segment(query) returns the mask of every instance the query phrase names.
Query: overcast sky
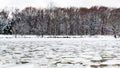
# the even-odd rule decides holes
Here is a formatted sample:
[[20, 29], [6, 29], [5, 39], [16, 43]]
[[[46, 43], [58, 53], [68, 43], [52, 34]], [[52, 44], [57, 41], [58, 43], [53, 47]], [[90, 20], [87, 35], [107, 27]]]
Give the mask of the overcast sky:
[[114, 7], [118, 7], [116, 8], [120, 7], [120, 0], [0, 0], [0, 8], [5, 8], [5, 7], [9, 8], [13, 7], [14, 8], [18, 8], [23, 9], [25, 7], [31, 6], [35, 7], [39, 7], [44, 8], [48, 7], [48, 6], [51, 2], [54, 6], [59, 7], [72, 7], [70, 6], [75, 7], [88, 7], [89, 9], [89, 7], [97, 5], [97, 6], [101, 6]]

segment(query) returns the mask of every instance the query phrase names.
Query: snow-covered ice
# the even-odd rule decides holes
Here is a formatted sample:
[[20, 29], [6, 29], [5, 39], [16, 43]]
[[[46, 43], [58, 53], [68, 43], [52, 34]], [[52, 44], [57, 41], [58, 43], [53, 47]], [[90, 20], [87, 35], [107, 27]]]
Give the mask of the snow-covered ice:
[[37, 37], [33, 36], [20, 37], [14, 38], [13, 36], [9, 36], [5, 37], [6, 36], [0, 36], [0, 68], [120, 68], [120, 45], [120, 40], [119, 38], [115, 39], [114, 37], [110, 36], [101, 36], [97, 37], [97, 36], [92, 37], [74, 38], [71, 36], [73, 38], [47, 38], [47, 36], [44, 38]]

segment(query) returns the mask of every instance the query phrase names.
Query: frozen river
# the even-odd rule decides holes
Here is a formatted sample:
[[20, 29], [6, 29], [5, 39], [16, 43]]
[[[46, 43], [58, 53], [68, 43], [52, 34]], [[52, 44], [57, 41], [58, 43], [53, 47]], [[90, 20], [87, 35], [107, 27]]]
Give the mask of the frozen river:
[[32, 68], [120, 68], [120, 39], [108, 38], [109, 37], [105, 38], [67, 38], [29, 38], [1, 38], [0, 41], [0, 68], [27, 68], [25, 67]]

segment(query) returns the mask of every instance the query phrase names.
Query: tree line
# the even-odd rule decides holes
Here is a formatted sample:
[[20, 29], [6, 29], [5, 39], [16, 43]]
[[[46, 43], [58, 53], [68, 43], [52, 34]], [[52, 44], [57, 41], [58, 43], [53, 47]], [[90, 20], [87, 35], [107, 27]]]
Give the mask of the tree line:
[[39, 9], [32, 7], [27, 7], [24, 9], [23, 10], [15, 9], [15, 11], [11, 13], [12, 18], [9, 18], [10, 12], [11, 11], [6, 11], [4, 10], [0, 11], [0, 34], [9, 34], [18, 35], [16, 34], [23, 35], [115, 35], [115, 36], [120, 34], [120, 8], [110, 8], [102, 6], [101, 7], [93, 6], [95, 7], [87, 8], [73, 8], [75, 7], [67, 8], [57, 8], [43, 9]]

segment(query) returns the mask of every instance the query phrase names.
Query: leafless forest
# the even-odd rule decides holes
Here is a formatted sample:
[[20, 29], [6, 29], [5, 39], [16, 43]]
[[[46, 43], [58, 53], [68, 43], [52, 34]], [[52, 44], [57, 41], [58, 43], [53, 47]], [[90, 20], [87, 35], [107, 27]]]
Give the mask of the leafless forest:
[[[115, 8], [101, 7], [93, 6], [95, 7], [87, 8], [73, 8], [75, 7], [67, 8], [56, 8], [44, 9], [40, 9], [32, 7], [28, 7], [22, 10], [16, 9], [15, 8], [14, 12], [11, 12], [7, 10], [1, 10], [0, 13], [0, 34], [12, 34], [17, 35], [15, 34], [24, 35], [115, 35], [115, 36], [120, 34], [120, 8]], [[8, 16], [12, 15], [11, 16], [11, 17]]]

